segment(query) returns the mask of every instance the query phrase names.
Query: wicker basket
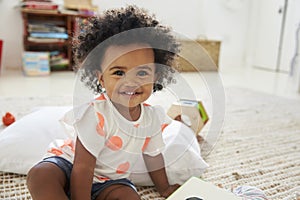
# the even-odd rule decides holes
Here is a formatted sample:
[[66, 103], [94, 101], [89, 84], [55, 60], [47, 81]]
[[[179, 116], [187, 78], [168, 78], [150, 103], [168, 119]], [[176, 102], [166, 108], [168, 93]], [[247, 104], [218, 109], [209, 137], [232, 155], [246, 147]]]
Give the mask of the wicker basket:
[[[181, 40], [180, 43], [182, 44], [181, 53], [177, 60], [178, 62], [177, 70], [186, 72], [191, 71], [214, 71], [218, 70], [219, 60], [220, 49], [221, 43], [220, 41], [212, 40], [197, 40], [196, 43], [193, 41]], [[199, 44], [201, 45], [197, 45], [197, 43]], [[192, 62], [193, 64], [190, 63]]]

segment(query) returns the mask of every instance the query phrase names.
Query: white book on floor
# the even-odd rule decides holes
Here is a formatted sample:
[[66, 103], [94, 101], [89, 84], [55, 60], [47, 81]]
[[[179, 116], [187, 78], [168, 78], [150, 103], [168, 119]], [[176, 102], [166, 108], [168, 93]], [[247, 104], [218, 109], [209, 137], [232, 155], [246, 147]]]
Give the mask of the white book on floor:
[[211, 183], [204, 181], [199, 178], [193, 177], [192, 177], [187, 181], [171, 195], [166, 199], [169, 200], [222, 200], [241, 200], [241, 197], [238, 197], [229, 191], [223, 189], [216, 186]]

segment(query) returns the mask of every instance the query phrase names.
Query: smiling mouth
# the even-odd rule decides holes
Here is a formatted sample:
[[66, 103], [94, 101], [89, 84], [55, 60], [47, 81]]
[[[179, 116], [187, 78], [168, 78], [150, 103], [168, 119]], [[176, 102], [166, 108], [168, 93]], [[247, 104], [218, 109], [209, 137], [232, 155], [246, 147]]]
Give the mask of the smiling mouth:
[[126, 91], [122, 92], [118, 92], [122, 95], [125, 95], [130, 96], [139, 95], [143, 93], [141, 92], [135, 92], [129, 91]]

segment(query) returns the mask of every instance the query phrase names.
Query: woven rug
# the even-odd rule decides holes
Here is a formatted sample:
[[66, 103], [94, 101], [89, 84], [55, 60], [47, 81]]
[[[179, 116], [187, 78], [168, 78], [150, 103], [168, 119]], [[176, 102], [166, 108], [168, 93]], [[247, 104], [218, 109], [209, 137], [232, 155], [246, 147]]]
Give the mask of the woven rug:
[[223, 127], [222, 134], [213, 150], [205, 159], [210, 166], [205, 174], [203, 174], [203, 178], [217, 185], [229, 188], [239, 185], [248, 185], [255, 186], [263, 190], [270, 199], [297, 199], [297, 193], [300, 200], [300, 101], [287, 99], [243, 89], [228, 89], [226, 92], [226, 109], [225, 122]]
[[[226, 96], [226, 111], [225, 120], [221, 135], [213, 149], [205, 158], [210, 166], [207, 171], [203, 174], [202, 178], [224, 188], [229, 188], [241, 185], [248, 185], [255, 186], [261, 189], [265, 192], [269, 199], [280, 200], [284, 199], [289, 200], [296, 200], [300, 193], [300, 101], [287, 99], [243, 89], [234, 88], [230, 88], [225, 90]], [[69, 96], [61, 97], [48, 97], [0, 98], [0, 110], [2, 113], [8, 111], [12, 112], [18, 118], [30, 112], [34, 107], [43, 106], [72, 105], [72, 98]], [[0, 172], [0, 199], [31, 199], [26, 186], [26, 176], [23, 175]], [[161, 199], [153, 187], [139, 187], [138, 191], [144, 200], [153, 199]], [[208, 131], [205, 126], [201, 134], [205, 135]]]

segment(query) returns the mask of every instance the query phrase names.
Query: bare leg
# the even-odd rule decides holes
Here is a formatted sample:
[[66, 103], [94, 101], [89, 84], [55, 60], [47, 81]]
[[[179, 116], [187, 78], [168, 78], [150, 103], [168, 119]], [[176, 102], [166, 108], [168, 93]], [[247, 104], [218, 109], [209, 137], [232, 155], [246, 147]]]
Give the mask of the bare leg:
[[29, 172], [27, 178], [27, 185], [33, 200], [67, 200], [68, 198], [65, 193], [66, 178], [64, 173], [59, 167], [52, 163], [44, 162], [33, 167]]
[[134, 200], [140, 200], [138, 193], [129, 186], [120, 184], [117, 184], [110, 186], [103, 190], [99, 195], [96, 200], [129, 200], [127, 199]]

